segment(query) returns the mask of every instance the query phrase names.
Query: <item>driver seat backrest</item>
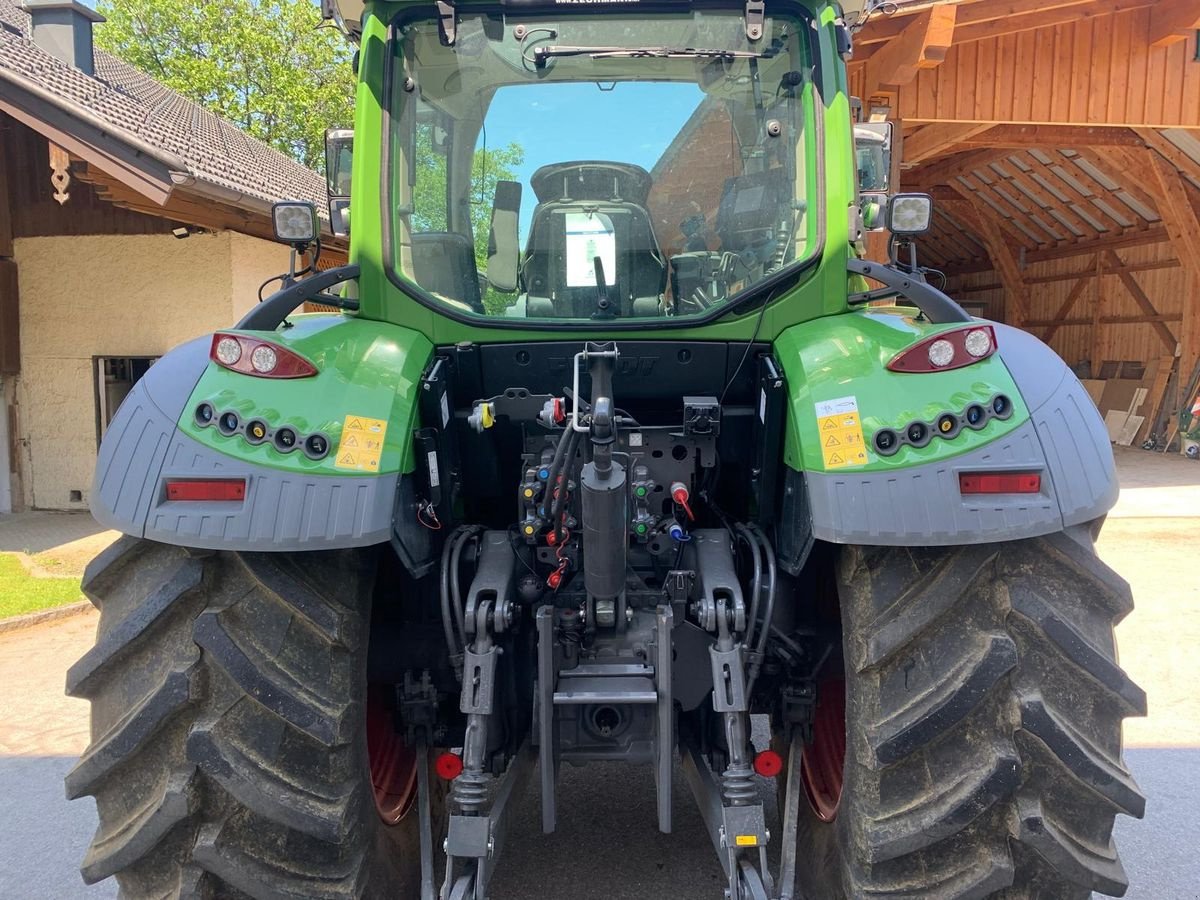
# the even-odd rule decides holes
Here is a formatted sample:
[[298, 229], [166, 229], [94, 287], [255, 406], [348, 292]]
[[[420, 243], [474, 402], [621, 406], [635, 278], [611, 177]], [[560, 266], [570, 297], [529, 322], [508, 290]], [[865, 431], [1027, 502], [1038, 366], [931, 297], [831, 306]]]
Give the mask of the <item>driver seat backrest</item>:
[[[654, 234], [650, 216], [644, 205], [620, 198], [580, 200], [567, 197], [541, 201], [534, 211], [520, 275], [521, 290], [531, 298], [550, 299], [555, 316], [588, 316], [594, 311], [597, 290], [591, 285], [581, 286], [568, 283], [568, 216], [602, 216], [611, 222], [615, 241], [616, 273], [605, 272], [611, 283], [609, 294], [620, 315], [648, 315], [647, 309], [657, 308], [658, 299], [666, 288], [667, 268]], [[543, 302], [537, 306], [543, 310], [547, 308]]]

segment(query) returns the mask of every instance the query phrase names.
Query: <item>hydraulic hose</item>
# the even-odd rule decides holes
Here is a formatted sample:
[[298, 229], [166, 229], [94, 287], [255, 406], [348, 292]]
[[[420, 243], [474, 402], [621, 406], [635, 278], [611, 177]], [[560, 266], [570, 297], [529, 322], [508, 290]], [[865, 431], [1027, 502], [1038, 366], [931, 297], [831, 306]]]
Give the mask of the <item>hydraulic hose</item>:
[[568, 423], [558, 441], [548, 471], [548, 476], [546, 484], [546, 508], [552, 512], [552, 503], [554, 499], [554, 493], [559, 475], [563, 466], [567, 451], [574, 438], [574, 430]]
[[753, 563], [753, 572], [751, 604], [747, 626], [746, 641], [747, 646], [752, 645], [756, 629], [757, 617], [762, 589], [762, 561], [756, 540], [743, 523], [737, 523], [735, 529], [738, 537], [748, 545]]
[[454, 613], [458, 634], [465, 652], [467, 641], [464, 620], [464, 612], [458, 575], [459, 565], [462, 551], [467, 542], [482, 530], [481, 526], [469, 526], [461, 537], [455, 544], [451, 552], [449, 578], [451, 594], [451, 605]]
[[763, 660], [777, 594], [777, 563], [776, 556], [768, 538], [757, 525], [751, 524], [747, 529], [757, 537], [766, 557], [768, 579], [767, 600], [762, 628], [758, 636], [758, 645], [748, 678], [747, 695], [751, 694]]
[[571, 467], [577, 453], [581, 433], [571, 430], [567, 451], [561, 465], [562, 475], [562, 483], [554, 499], [552, 509], [552, 525], [556, 543], [562, 540], [562, 514], [568, 492], [567, 488]]
[[442, 623], [448, 651], [456, 672], [460, 671], [458, 661], [463, 652], [455, 633], [455, 622], [461, 623], [461, 610], [457, 616], [451, 611], [451, 581], [457, 582], [457, 571], [452, 572], [452, 552], [473, 530], [473, 526], [460, 526], [448, 536], [442, 551], [440, 577], [440, 598]]

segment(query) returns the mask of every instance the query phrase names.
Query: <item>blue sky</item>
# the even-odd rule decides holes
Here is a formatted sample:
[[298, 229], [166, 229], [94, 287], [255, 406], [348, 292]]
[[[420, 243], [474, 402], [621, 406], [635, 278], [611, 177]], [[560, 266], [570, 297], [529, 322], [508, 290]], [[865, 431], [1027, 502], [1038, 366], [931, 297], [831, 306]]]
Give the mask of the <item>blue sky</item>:
[[602, 91], [595, 83], [548, 83], [502, 88], [494, 98], [486, 117], [486, 144], [493, 149], [516, 143], [525, 149], [525, 160], [515, 173], [523, 185], [521, 231], [525, 233], [536, 201], [528, 178], [542, 165], [578, 160], [603, 160], [633, 163], [650, 170], [697, 107], [704, 95], [695, 84], [624, 82]]

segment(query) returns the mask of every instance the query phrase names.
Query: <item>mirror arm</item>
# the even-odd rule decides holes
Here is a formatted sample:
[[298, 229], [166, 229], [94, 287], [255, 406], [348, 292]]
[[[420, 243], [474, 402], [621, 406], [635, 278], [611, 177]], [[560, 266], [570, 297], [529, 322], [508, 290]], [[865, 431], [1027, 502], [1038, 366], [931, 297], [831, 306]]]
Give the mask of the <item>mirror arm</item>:
[[908, 274], [886, 265], [868, 260], [850, 259], [846, 263], [849, 272], [879, 282], [887, 288], [883, 291], [868, 291], [849, 295], [848, 301], [852, 306], [872, 301], [894, 293], [905, 297], [918, 307], [928, 320], [935, 324], [965, 323], [973, 321], [972, 317], [955, 301], [940, 290]]
[[235, 327], [240, 330], [274, 331], [298, 306], [309, 300], [347, 310], [358, 310], [358, 301], [341, 298], [325, 292], [330, 288], [338, 284], [358, 278], [361, 268], [357, 265], [348, 265], [320, 272], [279, 290], [253, 308]]

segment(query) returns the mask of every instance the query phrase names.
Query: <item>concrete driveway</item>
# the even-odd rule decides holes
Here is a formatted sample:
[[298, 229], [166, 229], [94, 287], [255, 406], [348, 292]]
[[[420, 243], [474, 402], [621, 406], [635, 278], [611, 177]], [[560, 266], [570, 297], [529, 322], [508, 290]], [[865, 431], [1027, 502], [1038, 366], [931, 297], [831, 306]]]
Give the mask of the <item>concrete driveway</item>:
[[[1123, 664], [1149, 694], [1149, 716], [1126, 721], [1127, 760], [1148, 799], [1146, 820], [1119, 819], [1117, 838], [1132, 885], [1127, 897], [1137, 900], [1200, 900], [1200, 653], [1200, 571], [1196, 549], [1200, 528], [1200, 463], [1129, 449], [1117, 453], [1125, 490], [1100, 539], [1100, 555], [1132, 583], [1138, 606], [1117, 631]], [[0, 636], [0, 896], [4, 900], [95, 900], [117, 896], [112, 882], [86, 888], [76, 869], [96, 823], [90, 798], [69, 805], [63, 798], [62, 778], [87, 741], [87, 705], [61, 695], [66, 669], [91, 643], [97, 617], [92, 613], [56, 624]], [[493, 900], [525, 900], [534, 896], [558, 900], [699, 900], [720, 897], [720, 871], [683, 781], [676, 776], [676, 834], [661, 836], [655, 828], [650, 771], [614, 765], [562, 772], [560, 830], [549, 837], [541, 835], [536, 792], [522, 798], [508, 849], [494, 884]]]

